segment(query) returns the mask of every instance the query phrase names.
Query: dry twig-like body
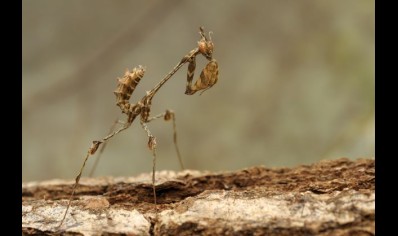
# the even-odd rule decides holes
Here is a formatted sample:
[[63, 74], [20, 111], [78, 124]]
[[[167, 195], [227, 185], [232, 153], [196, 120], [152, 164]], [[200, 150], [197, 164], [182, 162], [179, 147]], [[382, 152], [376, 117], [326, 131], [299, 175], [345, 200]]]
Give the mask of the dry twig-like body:
[[[186, 63], [189, 63], [188, 68], [186, 90], [184, 94], [191, 95], [203, 89], [202, 93], [213, 86], [218, 81], [218, 64], [216, 60], [212, 58], [214, 46], [209, 33], [209, 38], [205, 35], [203, 27], [200, 27], [200, 32], [201, 38], [198, 42], [198, 47], [192, 50], [186, 55], [181, 60], [172, 71], [167, 74], [154, 88], [146, 93], [141, 100], [134, 104], [129, 102], [129, 100], [136, 87], [145, 74], [145, 68], [141, 66], [130, 71], [126, 70], [125, 74], [122, 79], [118, 79], [118, 86], [114, 93], [116, 95], [117, 103], [123, 113], [127, 115], [127, 120], [122, 127], [111, 133], [105, 137], [98, 141], [94, 141], [89, 149], [79, 172], [75, 180], [72, 192], [68, 201], [68, 204], [62, 219], [58, 227], [62, 226], [71, 204], [72, 199], [74, 195], [87, 161], [90, 156], [95, 154], [99, 146], [120, 132], [130, 127], [134, 120], [139, 116], [141, 125], [146, 132], [148, 137], [148, 146], [153, 154], [152, 182], [154, 201], [156, 207], [155, 171], [156, 165], [156, 139], [151, 133], [147, 125], [151, 121], [162, 117], [166, 120], [173, 120], [174, 142], [177, 154], [181, 167], [183, 168], [181, 157], [177, 144], [177, 138], [174, 112], [170, 110], [166, 110], [165, 112], [155, 116], [150, 117], [151, 106], [153, 97], [162, 86]], [[196, 64], [196, 56], [201, 54], [209, 61], [203, 70], [199, 78], [194, 84], [192, 83]]]

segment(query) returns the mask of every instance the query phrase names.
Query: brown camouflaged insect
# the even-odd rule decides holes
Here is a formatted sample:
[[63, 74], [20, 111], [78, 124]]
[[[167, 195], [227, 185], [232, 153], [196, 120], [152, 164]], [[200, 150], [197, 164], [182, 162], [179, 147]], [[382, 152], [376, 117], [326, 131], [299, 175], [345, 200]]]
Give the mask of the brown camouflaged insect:
[[[192, 50], [186, 55], [181, 60], [154, 88], [146, 93], [141, 100], [134, 104], [129, 102], [130, 97], [143, 77], [146, 69], [140, 65], [131, 71], [127, 70], [122, 78], [118, 80], [117, 89], [113, 92], [116, 95], [117, 103], [123, 113], [127, 115], [127, 121], [123, 123], [122, 127], [98, 141], [94, 141], [88, 150], [86, 156], [78, 174], [75, 179], [75, 183], [73, 187], [72, 192], [69, 198], [67, 207], [58, 228], [62, 226], [71, 204], [72, 199], [74, 195], [87, 161], [90, 156], [95, 154], [101, 144], [104, 144], [102, 150], [108, 140], [120, 132], [130, 127], [134, 120], [139, 116], [141, 125], [146, 132], [149, 139], [148, 146], [153, 155], [152, 182], [154, 201], [156, 207], [155, 168], [156, 170], [156, 139], [151, 133], [147, 125], [149, 122], [162, 117], [167, 121], [172, 119], [174, 133], [173, 140], [181, 168], [184, 169], [177, 143], [177, 137], [174, 111], [168, 110], [156, 116], [150, 117], [150, 111], [153, 97], [156, 93], [183, 65], [188, 62], [187, 82], [185, 94], [192, 95], [198, 91], [203, 90], [201, 94], [206, 90], [212, 87], [218, 81], [218, 64], [216, 60], [212, 58], [214, 46], [209, 33], [209, 37], [206, 37], [203, 27], [200, 27], [200, 32], [201, 38], [198, 42], [198, 47]], [[209, 61], [194, 84], [192, 83], [196, 66], [196, 56], [201, 54]]]

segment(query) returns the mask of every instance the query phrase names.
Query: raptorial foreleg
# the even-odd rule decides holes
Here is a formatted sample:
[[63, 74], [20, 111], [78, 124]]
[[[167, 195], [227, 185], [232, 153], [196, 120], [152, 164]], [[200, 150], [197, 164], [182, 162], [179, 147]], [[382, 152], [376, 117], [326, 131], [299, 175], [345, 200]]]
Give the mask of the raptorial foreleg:
[[[191, 83], [192, 79], [188, 82], [185, 94], [190, 95], [194, 94], [198, 91], [203, 90], [201, 94], [206, 90], [210, 88], [215, 84], [217, 83], [218, 79], [218, 64], [216, 60], [212, 59], [206, 66], [202, 71], [199, 78], [197, 80], [193, 85]], [[190, 74], [189, 68], [188, 71], [188, 78]], [[193, 77], [193, 73], [192, 71], [192, 75]], [[195, 67], [190, 67], [193, 68]]]

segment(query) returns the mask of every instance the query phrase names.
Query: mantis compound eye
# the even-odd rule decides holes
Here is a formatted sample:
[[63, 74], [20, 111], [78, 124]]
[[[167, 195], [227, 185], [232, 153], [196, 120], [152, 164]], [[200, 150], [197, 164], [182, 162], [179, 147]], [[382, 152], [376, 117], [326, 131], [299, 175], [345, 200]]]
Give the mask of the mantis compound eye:
[[203, 27], [199, 27], [200, 31], [199, 34], [201, 35], [201, 39], [198, 43], [198, 48], [200, 53], [206, 57], [209, 61], [212, 60], [212, 56], [214, 45], [211, 38], [211, 33], [213, 32], [209, 32], [209, 37], [206, 36]]
[[205, 39], [202, 39], [202, 40], [198, 42], [198, 47], [201, 54], [205, 56], [208, 60], [210, 60], [212, 59], [212, 55], [214, 46], [213, 42], [209, 41], [206, 41]]

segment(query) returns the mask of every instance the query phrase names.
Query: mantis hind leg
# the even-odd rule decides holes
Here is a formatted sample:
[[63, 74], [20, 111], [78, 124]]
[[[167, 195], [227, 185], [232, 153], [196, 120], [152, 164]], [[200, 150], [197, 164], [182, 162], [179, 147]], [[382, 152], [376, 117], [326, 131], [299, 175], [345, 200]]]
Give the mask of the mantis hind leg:
[[167, 121], [172, 120], [173, 124], [173, 141], [174, 145], [177, 155], [178, 160], [180, 165], [181, 170], [183, 170], [185, 169], [183, 164], [181, 154], [178, 145], [177, 139], [177, 135], [176, 122], [175, 115], [174, 111], [170, 110], [166, 110], [166, 111], [153, 117], [150, 117], [147, 122], [149, 122], [163, 117], [165, 121]]

